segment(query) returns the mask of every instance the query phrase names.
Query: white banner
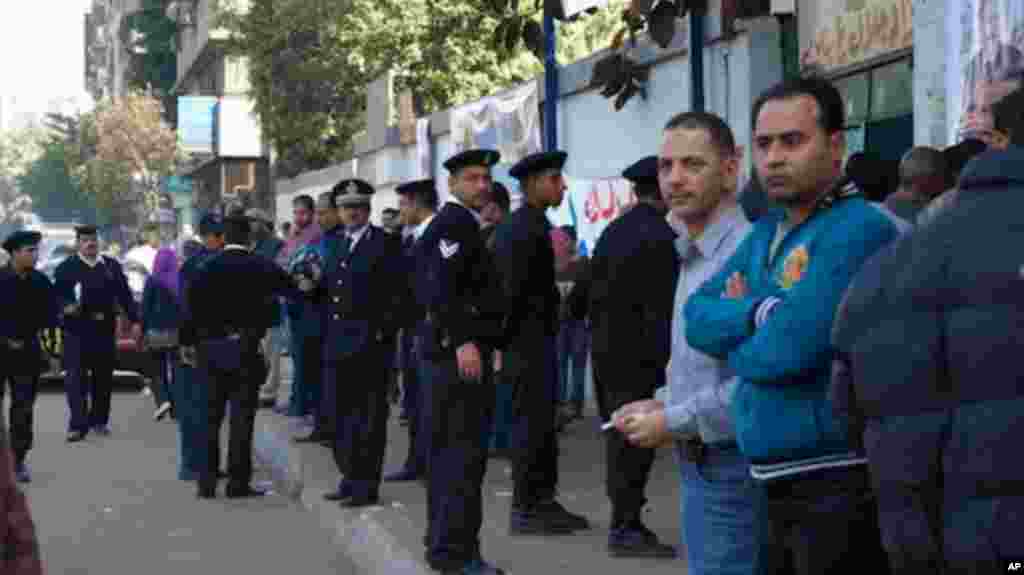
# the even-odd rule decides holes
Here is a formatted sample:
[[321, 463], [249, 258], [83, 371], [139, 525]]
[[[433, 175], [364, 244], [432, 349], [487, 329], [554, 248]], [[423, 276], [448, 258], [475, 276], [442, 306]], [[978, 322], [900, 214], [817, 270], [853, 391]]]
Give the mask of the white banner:
[[549, 211], [549, 218], [555, 226], [571, 225], [576, 228], [578, 241], [577, 248], [580, 255], [590, 255], [599, 237], [608, 224], [627, 210], [635, 203], [635, 196], [628, 181], [620, 177], [592, 179], [577, 179], [566, 176], [567, 191], [561, 207]]
[[947, 98], [947, 122], [950, 144], [970, 136], [988, 140], [992, 126], [991, 105], [1019, 86], [1024, 75], [1024, 3], [1019, 0], [947, 0], [947, 37], [951, 41], [947, 54], [946, 86]]
[[[487, 97], [478, 101], [455, 108], [451, 113], [451, 156], [468, 149], [481, 148], [497, 149], [501, 154], [501, 165], [506, 169], [528, 155], [542, 151], [538, 94], [536, 82], [529, 82], [519, 87], [499, 95]], [[521, 200], [518, 186], [509, 187], [512, 209], [516, 208]], [[498, 179], [503, 170], [499, 168], [494, 175]]]

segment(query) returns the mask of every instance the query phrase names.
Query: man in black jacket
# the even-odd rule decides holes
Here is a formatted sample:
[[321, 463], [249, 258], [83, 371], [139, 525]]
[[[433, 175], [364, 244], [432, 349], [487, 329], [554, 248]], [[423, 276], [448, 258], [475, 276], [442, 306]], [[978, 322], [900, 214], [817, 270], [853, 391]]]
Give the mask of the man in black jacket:
[[[618, 408], [629, 403], [653, 398], [656, 389], [665, 385], [665, 368], [671, 353], [671, 326], [674, 294], [679, 272], [679, 265], [674, 245], [676, 235], [665, 219], [666, 209], [659, 190], [657, 157], [649, 156], [633, 164], [622, 173], [632, 183], [638, 201], [633, 208], [608, 225], [596, 243], [590, 269], [589, 296], [593, 336], [593, 382], [602, 419], [607, 421]], [[609, 550], [615, 556], [675, 557], [675, 549], [662, 543], [642, 522], [642, 508], [646, 501], [644, 491], [654, 459], [654, 450], [631, 446], [622, 433], [606, 433], [606, 470], [607, 492], [612, 504], [612, 527], [608, 542]]]
[[57, 326], [58, 305], [54, 288], [47, 277], [34, 269], [38, 256], [38, 245], [42, 237], [38, 231], [16, 231], [3, 242], [3, 249], [11, 255], [10, 265], [0, 270], [0, 300], [18, 307], [0, 315], [0, 406], [8, 385], [11, 393], [10, 408], [10, 446], [14, 454], [15, 476], [19, 482], [28, 483], [31, 477], [25, 460], [33, 442], [33, 418], [34, 406], [43, 357], [39, 337], [41, 330]]
[[230, 402], [230, 428], [227, 497], [232, 498], [259, 497], [265, 493], [251, 487], [253, 428], [260, 384], [264, 381], [266, 367], [260, 354], [260, 341], [279, 313], [275, 297], [301, 297], [291, 279], [272, 261], [251, 252], [249, 248], [249, 219], [242, 217], [229, 217], [224, 220], [226, 243], [223, 251], [203, 263], [188, 290], [189, 310], [180, 333], [181, 345], [195, 350], [194, 356], [209, 388], [209, 410], [206, 433], [207, 461], [200, 471], [198, 497], [206, 499], [215, 498], [220, 457], [220, 427]]
[[338, 249], [329, 254], [323, 266], [323, 278], [315, 294], [323, 313], [323, 357], [326, 365], [325, 384], [334, 386], [336, 413], [334, 459], [344, 477], [335, 490], [324, 497], [345, 507], [364, 507], [378, 502], [386, 440], [386, 425], [388, 416], [387, 377], [399, 327], [401, 285], [404, 280], [400, 238], [368, 223], [373, 186], [363, 180], [351, 179], [336, 184], [336, 202], [341, 208], [344, 231], [340, 232]]
[[526, 201], [497, 228], [495, 241], [497, 266], [501, 271], [506, 317], [504, 339], [503, 374], [514, 386], [515, 429], [513, 475], [514, 489], [510, 528], [511, 534], [548, 534], [569, 533], [590, 528], [586, 518], [569, 512], [555, 499], [558, 480], [558, 448], [556, 424], [558, 392], [555, 347], [560, 299], [555, 280], [555, 257], [550, 235], [551, 225], [546, 215], [547, 208], [560, 205], [566, 188], [562, 170], [568, 155], [558, 151], [527, 156], [509, 171], [519, 181]]
[[71, 415], [67, 442], [82, 441], [90, 429], [102, 436], [110, 435], [109, 426], [114, 369], [116, 354], [115, 327], [118, 315], [124, 314], [133, 324], [138, 321], [137, 308], [122, 267], [116, 260], [100, 255], [97, 229], [93, 226], [79, 226], [75, 229], [78, 253], [69, 257], [57, 266], [55, 273], [55, 288], [63, 307], [64, 368], [66, 372], [65, 389]]

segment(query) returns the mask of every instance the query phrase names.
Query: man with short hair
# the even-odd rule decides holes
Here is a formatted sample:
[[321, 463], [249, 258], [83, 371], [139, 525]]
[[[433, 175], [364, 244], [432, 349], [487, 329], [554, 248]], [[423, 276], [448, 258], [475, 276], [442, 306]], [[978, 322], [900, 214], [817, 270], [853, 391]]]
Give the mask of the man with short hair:
[[830, 332], [837, 305], [850, 280], [871, 255], [899, 235], [895, 224], [855, 192], [839, 185], [845, 153], [844, 106], [840, 93], [830, 82], [816, 77], [787, 80], [763, 93], [752, 106], [754, 165], [769, 197], [784, 207], [784, 211], [763, 216], [726, 264], [691, 296], [684, 307], [687, 341], [694, 348], [726, 362], [740, 379], [731, 400], [740, 451], [751, 461], [751, 473], [765, 492], [768, 542], [765, 569], [773, 574], [792, 566], [799, 575], [838, 573], [852, 563], [872, 573], [887, 573], [887, 559], [880, 545], [877, 511], [863, 454], [850, 448], [843, 419], [832, 412], [827, 394], [832, 355]]
[[919, 146], [909, 149], [900, 161], [899, 170], [899, 186], [898, 191], [886, 198], [884, 203], [893, 213], [907, 221], [914, 222], [917, 216], [925, 206], [945, 190], [946, 166], [941, 151], [927, 146]]
[[[333, 445], [336, 427], [336, 382], [325, 377], [322, 360], [323, 348], [322, 336], [324, 316], [323, 306], [314, 301], [308, 300], [289, 305], [303, 306], [302, 315], [320, 320], [321, 326], [314, 330], [309, 330], [302, 350], [301, 365], [302, 373], [307, 374], [306, 403], [310, 404], [313, 415], [313, 428], [310, 433], [294, 438], [295, 443], [321, 443]], [[341, 223], [340, 210], [336, 200], [339, 192], [333, 189], [319, 194], [316, 206], [316, 221], [322, 232], [320, 241], [301, 249], [308, 252], [308, 257], [299, 256], [294, 259], [311, 261], [320, 266], [335, 252], [344, 234], [344, 228]], [[308, 273], [308, 265], [302, 271], [293, 266], [292, 272]]]
[[762, 492], [749, 479], [749, 462], [740, 453], [736, 440], [730, 398], [737, 381], [724, 360], [712, 358], [690, 347], [685, 338], [684, 304], [700, 285], [719, 270], [749, 234], [750, 226], [733, 196], [742, 155], [727, 124], [717, 116], [701, 112], [684, 112], [671, 118], [664, 129], [658, 161], [658, 177], [662, 194], [677, 220], [683, 225], [673, 247], [682, 267], [675, 286], [674, 307], [671, 316], [671, 357], [667, 371], [668, 385], [659, 391], [657, 401], [642, 401], [622, 406], [611, 418], [631, 443], [644, 448], [672, 442], [677, 451], [682, 479], [683, 543], [687, 556], [687, 567], [693, 575], [740, 574], [760, 574], [765, 539]]
[[27, 483], [31, 478], [26, 460], [33, 443], [34, 405], [44, 358], [39, 337], [41, 330], [57, 326], [58, 306], [55, 290], [47, 277], [35, 269], [38, 257], [38, 246], [43, 234], [33, 231], [16, 231], [3, 241], [3, 250], [11, 255], [10, 265], [0, 270], [0, 300], [16, 307], [0, 315], [0, 407], [8, 386], [10, 390], [9, 423], [10, 446], [14, 456], [14, 472], [18, 482]]
[[223, 250], [203, 263], [188, 290], [188, 309], [180, 336], [182, 346], [191, 350], [209, 388], [209, 412], [206, 423], [206, 463], [200, 471], [198, 497], [204, 499], [216, 498], [220, 457], [220, 429], [230, 403], [230, 423], [227, 498], [259, 497], [266, 493], [252, 487], [252, 444], [259, 385], [265, 376], [263, 360], [260, 356], [259, 343], [278, 315], [275, 297], [300, 297], [290, 278], [273, 261], [250, 252], [250, 220], [236, 216], [224, 219], [225, 245]]
[[[658, 157], [649, 155], [625, 169], [622, 175], [632, 183], [637, 200], [634, 207], [608, 225], [595, 245], [590, 267], [589, 306], [593, 337], [593, 382], [602, 420], [608, 421], [614, 412], [624, 405], [653, 398], [655, 390], [665, 385], [665, 367], [671, 352], [672, 299], [679, 271], [674, 244], [676, 234], [664, 219], [665, 209], [658, 183]], [[612, 505], [611, 531], [608, 540], [608, 549], [612, 556], [675, 558], [675, 548], [662, 544], [642, 520], [646, 484], [654, 459], [654, 450], [632, 446], [621, 432], [606, 434], [606, 490]]]
[[[207, 463], [207, 450], [206, 431], [209, 399], [208, 386], [201, 370], [195, 368], [195, 358], [185, 349], [181, 349], [182, 360], [179, 364], [180, 374], [175, 381], [180, 383], [173, 388], [176, 417], [179, 427], [180, 448], [179, 479], [186, 481], [198, 481]], [[215, 213], [206, 213], [200, 220], [198, 229], [202, 242], [199, 249], [184, 262], [180, 270], [182, 318], [187, 318], [190, 311], [190, 289], [203, 265], [224, 248], [225, 242], [223, 217]]]
[[138, 323], [138, 314], [135, 302], [120, 263], [113, 259], [100, 255], [97, 229], [93, 226], [78, 226], [75, 231], [78, 253], [64, 260], [54, 272], [56, 291], [62, 303], [64, 315], [63, 327], [65, 387], [70, 413], [67, 442], [81, 442], [90, 430], [105, 437], [110, 434], [109, 424], [114, 370], [116, 355], [115, 328], [118, 315], [124, 314], [131, 323]]
[[400, 317], [402, 286], [404, 279], [400, 239], [369, 223], [372, 194], [376, 192], [369, 183], [359, 179], [349, 179], [338, 183], [335, 188], [345, 230], [338, 248], [323, 265], [323, 277], [314, 295], [323, 312], [322, 336], [327, 385], [333, 385], [336, 396], [335, 462], [342, 477], [336, 491], [326, 494], [325, 498], [347, 508], [366, 507], [378, 503], [386, 441], [388, 410], [386, 382], [391, 350], [395, 349]]
[[495, 255], [502, 282], [506, 316], [502, 356], [504, 377], [511, 377], [515, 390], [514, 406], [516, 421], [513, 473], [514, 490], [510, 522], [510, 534], [565, 534], [590, 528], [586, 517], [568, 512], [556, 499], [558, 476], [558, 436], [556, 428], [558, 398], [555, 338], [557, 334], [560, 297], [555, 280], [555, 256], [550, 236], [552, 227], [545, 210], [561, 204], [566, 188], [562, 170], [568, 156], [564, 151], [531, 154], [512, 167], [509, 174], [518, 180], [526, 201], [501, 224], [495, 234]]
[[418, 346], [415, 341], [422, 331], [425, 311], [415, 300], [415, 277], [417, 250], [417, 241], [436, 216], [438, 196], [434, 180], [428, 179], [408, 182], [397, 187], [401, 224], [409, 230], [403, 245], [405, 267], [407, 274], [408, 304], [400, 338], [400, 362], [398, 368], [402, 384], [402, 414], [408, 428], [409, 444], [406, 460], [401, 469], [386, 476], [384, 481], [411, 481], [423, 478], [426, 474], [429, 432], [429, 392], [425, 389], [426, 379], [420, 377], [420, 362]]
[[476, 149], [463, 151], [445, 161], [451, 196], [417, 240], [416, 301], [427, 313], [420, 339], [422, 365], [430, 402], [429, 408], [428, 525], [425, 539], [426, 559], [430, 567], [447, 575], [500, 575], [505, 572], [482, 559], [479, 534], [483, 519], [482, 483], [486, 472], [487, 448], [485, 443], [495, 404], [494, 388], [484, 384], [491, 369], [492, 350], [500, 343], [501, 310], [493, 264], [480, 235], [479, 211], [485, 203], [492, 180], [491, 170], [501, 157], [497, 151]]
[[[311, 413], [313, 407], [307, 400], [309, 395], [308, 386], [315, 386], [321, 375], [319, 370], [308, 371], [307, 367], [310, 361], [305, 355], [307, 339], [315, 339], [320, 332], [321, 322], [320, 314], [309, 308], [304, 301], [294, 301], [285, 303], [290, 351], [293, 366], [291, 392], [287, 404], [273, 407], [277, 414], [301, 418]], [[315, 219], [316, 212], [314, 201], [311, 196], [303, 194], [296, 197], [293, 201], [293, 218], [295, 230], [292, 236], [281, 250], [276, 260], [282, 268], [290, 273], [305, 256], [308, 247], [316, 244], [321, 240], [322, 231]]]

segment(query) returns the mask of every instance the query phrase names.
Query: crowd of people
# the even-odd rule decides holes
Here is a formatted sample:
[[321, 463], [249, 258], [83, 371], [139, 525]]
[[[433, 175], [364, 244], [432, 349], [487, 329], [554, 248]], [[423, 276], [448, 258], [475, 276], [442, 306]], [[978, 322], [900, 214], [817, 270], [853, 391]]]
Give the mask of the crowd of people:
[[[883, 178], [867, 156], [846, 154], [844, 102], [833, 84], [805, 77], [771, 87], [754, 102], [751, 150], [756, 177], [738, 192], [743, 153], [726, 121], [708, 112], [683, 112], [667, 120], [657, 152], [625, 169], [637, 202], [604, 231], [589, 257], [574, 255], [574, 230], [552, 227], [546, 211], [563, 203], [565, 151], [532, 154], [512, 166], [524, 204], [510, 213], [509, 192], [490, 175], [501, 154], [487, 149], [464, 150], [445, 161], [450, 197], [441, 205], [433, 179], [399, 185], [399, 208], [385, 213], [382, 228], [369, 223], [372, 184], [347, 178], [319, 197], [295, 197], [291, 230], [278, 239], [271, 217], [258, 210], [205, 215], [199, 226], [202, 244], [186, 257], [161, 247], [137, 310], [119, 263], [99, 254], [95, 227], [78, 228], [78, 253], [59, 266], [53, 284], [34, 269], [39, 233], [16, 232], [3, 245], [12, 261], [0, 278], [0, 297], [18, 302], [18, 312], [0, 319], [0, 375], [11, 394], [7, 482], [6, 561], [32, 562], [31, 526], [14, 479], [27, 483], [42, 329], [63, 327], [69, 443], [109, 433], [115, 318], [137, 321], [155, 363], [156, 420], [172, 414], [180, 427], [180, 479], [196, 482], [199, 498], [215, 498], [221, 478], [231, 499], [263, 496], [251, 483], [253, 424], [259, 406], [305, 421], [307, 430], [293, 440], [329, 446], [339, 473], [337, 487], [323, 497], [349, 509], [375, 505], [388, 481], [422, 481], [427, 501], [426, 562], [442, 574], [493, 575], [505, 572], [485, 560], [479, 535], [483, 517], [482, 484], [489, 456], [510, 458], [514, 485], [509, 535], [563, 535], [590, 529], [592, 517], [568, 510], [558, 501], [559, 431], [581, 417], [588, 353], [592, 357], [594, 394], [603, 424], [607, 491], [612, 509], [607, 551], [614, 557], [677, 558], [678, 552], [642, 523], [646, 486], [657, 447], [673, 448], [680, 468], [682, 544], [689, 573], [830, 573], [856, 566], [872, 573], [985, 573], [1003, 569], [1022, 549], [1014, 535], [1024, 521], [1021, 469], [1010, 455], [1021, 425], [1017, 335], [1024, 268], [1010, 253], [1017, 233], [1024, 92], [1014, 92], [995, 106], [995, 141], [969, 140], [943, 150], [921, 147], [906, 152], [894, 178]], [[390, 405], [396, 401], [410, 440], [405, 465], [388, 475], [383, 472]], [[281, 399], [281, 356], [287, 349], [295, 368], [289, 397]], [[227, 469], [221, 469], [220, 427], [230, 412]]]

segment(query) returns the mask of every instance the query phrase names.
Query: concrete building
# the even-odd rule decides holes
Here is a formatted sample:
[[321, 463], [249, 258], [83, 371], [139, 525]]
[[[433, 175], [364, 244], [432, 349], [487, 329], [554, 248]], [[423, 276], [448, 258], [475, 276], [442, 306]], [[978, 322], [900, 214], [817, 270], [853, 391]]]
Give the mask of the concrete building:
[[[193, 185], [193, 209], [198, 212], [218, 209], [229, 202], [269, 209], [271, 205], [268, 147], [264, 142], [249, 94], [248, 64], [245, 58], [226, 55], [224, 45], [229, 33], [226, 29], [216, 27], [213, 17], [216, 2], [212, 0], [170, 0], [165, 3], [165, 14], [178, 23], [177, 77], [174, 92], [178, 97], [178, 126], [202, 127], [203, 133], [191, 132], [189, 150], [192, 160], [191, 167], [180, 175], [190, 177]], [[248, 1], [235, 0], [232, 4], [233, 9], [243, 11], [248, 9]]]

